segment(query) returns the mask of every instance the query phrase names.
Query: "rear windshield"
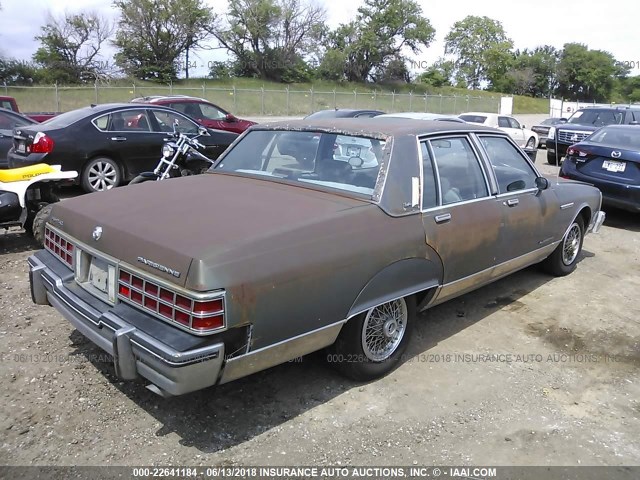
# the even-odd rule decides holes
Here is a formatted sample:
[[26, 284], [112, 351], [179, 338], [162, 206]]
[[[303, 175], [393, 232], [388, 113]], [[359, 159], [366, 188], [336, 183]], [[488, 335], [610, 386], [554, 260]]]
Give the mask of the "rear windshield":
[[460, 115], [459, 118], [467, 122], [475, 123], [484, 124], [487, 119], [487, 117], [486, 116], [474, 115]]
[[258, 176], [266, 180], [280, 180], [346, 191], [371, 198], [375, 188], [386, 142], [383, 140], [365, 137], [322, 132], [304, 131], [295, 131], [258, 130], [247, 133], [226, 155], [214, 168], [214, 170], [232, 172], [243, 175]]
[[73, 110], [56, 116], [42, 123], [42, 125], [52, 128], [64, 128], [84, 118], [89, 115], [90, 109], [88, 108], [83, 108], [81, 109]]
[[631, 129], [621, 128], [603, 128], [593, 133], [589, 138], [589, 142], [602, 144], [621, 149], [630, 150], [640, 150], [640, 126]]
[[602, 126], [614, 124], [623, 124], [625, 111], [615, 110], [584, 109], [586, 110], [578, 110], [569, 118], [568, 123], [585, 125]]

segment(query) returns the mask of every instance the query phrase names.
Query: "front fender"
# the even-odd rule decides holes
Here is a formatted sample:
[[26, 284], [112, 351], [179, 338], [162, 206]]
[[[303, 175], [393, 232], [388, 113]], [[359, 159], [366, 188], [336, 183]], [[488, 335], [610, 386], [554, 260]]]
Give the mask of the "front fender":
[[398, 261], [386, 267], [375, 275], [360, 292], [350, 309], [347, 318], [351, 318], [374, 307], [395, 299], [430, 289], [440, 285], [443, 274], [443, 267], [439, 259], [435, 260], [416, 258], [411, 258]]

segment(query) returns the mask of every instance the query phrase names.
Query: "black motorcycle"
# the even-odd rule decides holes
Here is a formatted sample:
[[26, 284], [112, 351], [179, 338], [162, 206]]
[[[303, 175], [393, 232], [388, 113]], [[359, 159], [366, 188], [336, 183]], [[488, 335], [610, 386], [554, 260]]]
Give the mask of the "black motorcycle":
[[203, 173], [215, 162], [198, 151], [204, 150], [205, 146], [196, 140], [201, 136], [209, 135], [208, 131], [204, 128], [200, 128], [198, 135], [194, 137], [190, 137], [182, 133], [176, 132], [174, 127], [174, 132], [170, 135], [176, 140], [165, 143], [162, 148], [162, 155], [155, 169], [151, 172], [143, 172], [131, 180], [130, 184], [135, 184], [150, 181], [158, 181], [166, 179]]

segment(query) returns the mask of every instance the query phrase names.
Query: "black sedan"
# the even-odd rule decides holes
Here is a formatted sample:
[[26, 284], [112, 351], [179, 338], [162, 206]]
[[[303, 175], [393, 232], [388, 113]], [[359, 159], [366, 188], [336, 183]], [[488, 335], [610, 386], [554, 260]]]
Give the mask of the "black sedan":
[[36, 124], [37, 122], [25, 116], [7, 109], [0, 108], [0, 168], [8, 168], [7, 154], [13, 143], [13, 130], [16, 128]]
[[[14, 132], [13, 146], [7, 155], [10, 167], [19, 167], [38, 163], [59, 164], [65, 170], [75, 170], [79, 172], [78, 180], [85, 191], [91, 192], [111, 189], [128, 181], [141, 172], [153, 170], [160, 159], [162, 146], [169, 138], [167, 134], [173, 131], [174, 125], [178, 132], [194, 136], [198, 134], [199, 124], [188, 116], [167, 107], [152, 105], [141, 106], [129, 104], [104, 104], [87, 107], [62, 114], [42, 124], [16, 128]], [[210, 136], [203, 136], [198, 139], [206, 148], [203, 154], [214, 160], [238, 137], [237, 133], [209, 129]]]
[[601, 190], [604, 202], [616, 207], [635, 212], [640, 212], [640, 126], [630, 125], [612, 125], [603, 127], [595, 132], [584, 140], [568, 148], [566, 157], [560, 171], [560, 177], [578, 180], [593, 184]]

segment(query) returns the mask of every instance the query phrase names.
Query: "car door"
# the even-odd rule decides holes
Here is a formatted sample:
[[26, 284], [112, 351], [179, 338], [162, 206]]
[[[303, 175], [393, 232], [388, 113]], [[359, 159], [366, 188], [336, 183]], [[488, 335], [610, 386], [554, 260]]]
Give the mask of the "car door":
[[539, 191], [534, 183], [539, 175], [525, 155], [507, 138], [496, 135], [478, 134], [479, 140], [493, 170], [498, 190], [494, 203], [502, 210], [503, 222], [498, 259], [500, 263], [511, 262], [519, 257], [525, 264], [527, 259], [540, 253], [540, 250], [551, 245], [553, 241], [552, 227], [557, 210], [557, 200], [552, 189]]
[[439, 303], [489, 281], [491, 270], [499, 255], [499, 241], [502, 212], [491, 193], [486, 173], [470, 138], [466, 135], [434, 137], [420, 142], [423, 168], [422, 191], [422, 218], [427, 243], [439, 253], [444, 266], [443, 286], [435, 301]]
[[509, 135], [518, 145], [522, 145], [524, 140], [524, 136], [522, 130], [519, 128], [514, 128], [510, 118], [506, 116], [498, 116], [498, 124], [499, 128], [509, 134]]
[[146, 108], [129, 108], [114, 111], [96, 118], [93, 123], [102, 133], [107, 148], [112, 152], [112, 156], [123, 163], [128, 177], [130, 178], [143, 171], [153, 170], [160, 159], [162, 143], [152, 131], [148, 114]]

